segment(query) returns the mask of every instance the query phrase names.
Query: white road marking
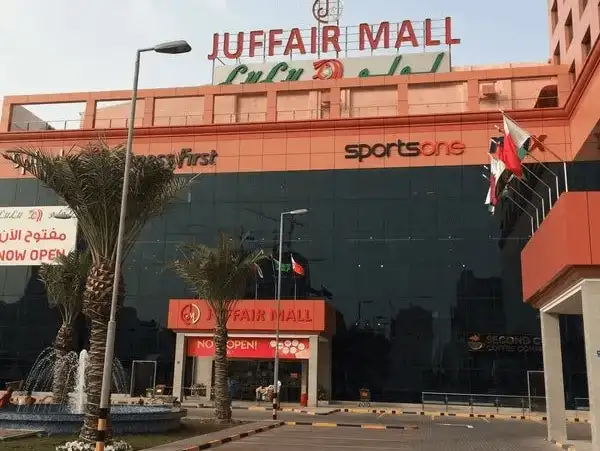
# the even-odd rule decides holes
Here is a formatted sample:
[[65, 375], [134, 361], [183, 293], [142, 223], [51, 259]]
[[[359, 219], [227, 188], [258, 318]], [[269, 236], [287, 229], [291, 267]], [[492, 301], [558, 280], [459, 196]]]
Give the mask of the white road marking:
[[386, 416], [386, 412], [384, 412], [380, 414], [376, 417], [378, 418], [382, 418], [385, 414]]
[[469, 429], [473, 429], [474, 427], [472, 425], [454, 424], [439, 424], [442, 426], [459, 427], [464, 427]]
[[486, 421], [484, 422], [489, 423], [491, 422], [487, 419], [482, 417], [481, 420]]

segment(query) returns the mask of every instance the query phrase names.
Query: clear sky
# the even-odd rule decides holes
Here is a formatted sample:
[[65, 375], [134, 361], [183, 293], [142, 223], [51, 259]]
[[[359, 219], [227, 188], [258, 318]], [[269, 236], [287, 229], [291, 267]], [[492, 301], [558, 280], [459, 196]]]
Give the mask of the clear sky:
[[[187, 39], [194, 49], [191, 54], [175, 56], [144, 54], [140, 79], [140, 87], [167, 87], [210, 83], [211, 65], [206, 58], [212, 47], [212, 36], [215, 32], [311, 26], [315, 23], [311, 13], [312, 0], [10, 0], [1, 0], [0, 19], [0, 95], [122, 89], [130, 89], [135, 50], [167, 40]], [[411, 19], [454, 17], [455, 36], [462, 39], [462, 43], [453, 49], [453, 65], [470, 65], [512, 62], [545, 61], [548, 57], [547, 0], [455, 0], [345, 0], [342, 24], [353, 25], [363, 22], [377, 23], [384, 20], [394, 22]]]

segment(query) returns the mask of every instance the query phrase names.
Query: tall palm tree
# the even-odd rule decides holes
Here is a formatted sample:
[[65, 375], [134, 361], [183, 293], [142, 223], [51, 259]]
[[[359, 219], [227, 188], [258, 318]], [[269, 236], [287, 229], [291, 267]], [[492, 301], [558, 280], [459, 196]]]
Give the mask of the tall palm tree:
[[68, 400], [68, 394], [71, 390], [74, 380], [68, 381], [69, 369], [65, 356], [73, 349], [74, 323], [82, 309], [83, 297], [87, 280], [92, 262], [90, 252], [76, 250], [66, 255], [60, 255], [53, 264], [42, 264], [38, 277], [44, 282], [50, 303], [58, 309], [61, 315], [62, 321], [54, 342], [55, 360], [52, 389], [54, 403], [65, 404]]
[[228, 378], [227, 341], [228, 337], [227, 322], [232, 311], [238, 299], [244, 295], [248, 282], [252, 279], [255, 272], [261, 273], [259, 262], [266, 257], [262, 249], [253, 251], [246, 250], [244, 246], [244, 240], [235, 240], [221, 234], [217, 247], [213, 248], [200, 244], [183, 246], [180, 250], [182, 256], [172, 264], [175, 271], [183, 280], [191, 286], [199, 298], [206, 300], [215, 318], [214, 342], [215, 352], [215, 416], [218, 422], [228, 422], [231, 418], [231, 413], [227, 382]]
[[[89, 360], [87, 375], [87, 401], [80, 439], [87, 442], [94, 442], [97, 426], [106, 340], [116, 259], [117, 242], [126, 153], [125, 145], [118, 145], [112, 148], [104, 141], [95, 141], [63, 156], [55, 156], [44, 150], [18, 148], [5, 153], [3, 157], [18, 165], [49, 187], [71, 208], [78, 220], [78, 225], [91, 253], [92, 263], [84, 295], [83, 312], [91, 321]], [[187, 184], [186, 180], [174, 174], [175, 167], [161, 159], [133, 155], [129, 175], [130, 179], [123, 248], [125, 257], [150, 219], [161, 214], [170, 200]], [[123, 303], [123, 295], [118, 302]]]

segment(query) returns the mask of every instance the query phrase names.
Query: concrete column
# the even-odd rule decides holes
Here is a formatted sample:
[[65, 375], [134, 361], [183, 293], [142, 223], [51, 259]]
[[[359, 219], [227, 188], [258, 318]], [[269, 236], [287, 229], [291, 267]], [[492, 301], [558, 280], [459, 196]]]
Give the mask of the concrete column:
[[202, 400], [207, 402], [210, 401], [210, 394], [212, 386], [212, 373], [213, 357], [195, 357], [194, 366], [193, 384], [202, 384], [206, 386], [206, 396], [202, 397], [201, 396]]
[[584, 282], [582, 289], [582, 308], [583, 318], [587, 374], [589, 403], [590, 407], [589, 414], [589, 421], [591, 426], [592, 442], [592, 451], [600, 451], [600, 329], [598, 326], [600, 323], [600, 282], [593, 282]]
[[309, 366], [309, 361], [307, 360], [302, 360], [301, 365], [302, 365], [301, 372], [301, 394], [307, 394], [308, 392], [308, 388]]
[[183, 384], [185, 372], [186, 353], [185, 350], [185, 335], [181, 333], [177, 333], [176, 335], [174, 371], [173, 380], [173, 394], [179, 401], [183, 401]]
[[566, 419], [562, 357], [559, 319], [559, 315], [548, 313], [540, 312], [542, 339], [544, 374], [546, 397], [547, 421], [548, 440], [555, 440], [563, 442], [567, 439]]
[[318, 382], [319, 343], [319, 336], [311, 336], [309, 340], [310, 350], [310, 355], [308, 363], [308, 407], [317, 407], [318, 398], [317, 397], [319, 380]]
[[331, 400], [331, 341], [321, 341], [319, 344], [318, 369], [318, 381], [328, 393], [328, 401]]

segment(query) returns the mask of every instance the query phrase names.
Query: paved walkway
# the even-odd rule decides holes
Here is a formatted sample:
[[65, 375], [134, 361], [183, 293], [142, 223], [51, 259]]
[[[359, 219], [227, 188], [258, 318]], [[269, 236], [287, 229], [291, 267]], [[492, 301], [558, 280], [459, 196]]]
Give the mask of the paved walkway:
[[15, 439], [30, 437], [42, 432], [38, 430], [22, 430], [4, 429], [0, 429], [0, 441], [17, 440]]
[[285, 426], [231, 443], [220, 446], [218, 451], [274, 451], [278, 450], [295, 451], [304, 451], [308, 448], [317, 450], [344, 451], [501, 451], [558, 451], [557, 447], [536, 437], [532, 437], [525, 434], [510, 434], [498, 435], [498, 431], [488, 428], [484, 425], [477, 425], [471, 429], [459, 424], [448, 426], [433, 423], [430, 427], [417, 430], [374, 430], [342, 427], [334, 428], [315, 428], [300, 426]]
[[235, 435], [247, 433], [262, 427], [266, 427], [273, 424], [275, 422], [269, 421], [259, 422], [237, 426], [219, 431], [178, 441], [143, 450], [144, 451], [180, 451], [213, 441], [218, 441]]

